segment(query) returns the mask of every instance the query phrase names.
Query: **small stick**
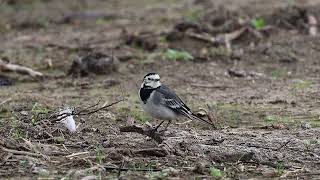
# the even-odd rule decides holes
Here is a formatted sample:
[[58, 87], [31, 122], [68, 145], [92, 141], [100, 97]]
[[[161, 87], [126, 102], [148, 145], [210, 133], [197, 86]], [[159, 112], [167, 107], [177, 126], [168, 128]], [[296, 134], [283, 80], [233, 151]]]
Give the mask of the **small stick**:
[[39, 72], [27, 67], [15, 64], [7, 63], [1, 59], [0, 60], [0, 71], [11, 71], [16, 72], [22, 74], [27, 74], [31, 76], [32, 77], [43, 77], [43, 74], [40, 72]]
[[[100, 103], [100, 98], [97, 103], [89, 106], [77, 112], [80, 114], [83, 112], [84, 112], [99, 105]], [[107, 105], [108, 104], [104, 104], [103, 106]]]
[[278, 148], [274, 150], [278, 151], [282, 149], [284, 147], [288, 145], [291, 141], [291, 139], [289, 140]]
[[87, 115], [92, 114], [101, 110], [105, 109], [121, 102], [125, 100], [123, 98], [119, 100], [107, 105], [101, 107], [95, 110], [85, 113], [77, 113], [74, 115]]
[[[70, 113], [54, 114], [50, 117], [48, 118], [57, 118], [54, 121], [54, 122], [59, 121], [69, 116], [70, 116], [87, 115], [95, 113], [101, 110], [105, 109], [114, 105], [123, 101], [125, 100], [123, 98], [119, 100], [107, 105], [103, 106], [92, 111], [86, 112], [82, 112], [85, 110], [79, 110], [81, 111], [77, 112], [74, 111]], [[99, 104], [96, 104], [90, 107], [89, 108], [94, 107], [98, 105]], [[85, 109], [86, 111], [88, 108]]]
[[84, 154], [88, 154], [91, 152], [86, 151], [84, 152], [79, 152], [71, 154], [66, 156], [67, 158], [71, 158], [77, 156], [86, 155]]
[[229, 51], [231, 51], [231, 41], [232, 41], [240, 37], [248, 28], [247, 27], [243, 27], [230, 33], [222, 34], [218, 35], [214, 37], [208, 34], [206, 34], [204, 35], [191, 32], [187, 32], [186, 35], [192, 38], [200, 40], [214, 44], [224, 44]]

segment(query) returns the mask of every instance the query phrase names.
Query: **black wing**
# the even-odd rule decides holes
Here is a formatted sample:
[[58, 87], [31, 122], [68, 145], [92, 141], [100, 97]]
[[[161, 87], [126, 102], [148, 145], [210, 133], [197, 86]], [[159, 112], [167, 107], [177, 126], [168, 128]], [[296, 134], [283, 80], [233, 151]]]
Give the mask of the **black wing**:
[[213, 125], [212, 123], [199, 117], [193, 113], [192, 112], [188, 106], [172, 91], [167, 87], [166, 86], [162, 86], [158, 88], [157, 87], [156, 92], [159, 93], [162, 97], [160, 103], [168, 107], [178, 114], [182, 115], [192, 120], [199, 120], [207, 123], [211, 125]]

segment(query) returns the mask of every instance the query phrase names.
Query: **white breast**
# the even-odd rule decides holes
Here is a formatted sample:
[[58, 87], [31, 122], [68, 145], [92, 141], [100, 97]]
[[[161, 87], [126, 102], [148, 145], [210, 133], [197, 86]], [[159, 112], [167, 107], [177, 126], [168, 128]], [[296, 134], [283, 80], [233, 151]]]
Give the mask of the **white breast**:
[[155, 104], [150, 100], [153, 98], [153, 94], [155, 93], [151, 93], [150, 97], [145, 105], [142, 101], [141, 105], [144, 111], [145, 111], [151, 115], [154, 118], [162, 120], [172, 120], [176, 118], [178, 116], [172, 110], [160, 104]]

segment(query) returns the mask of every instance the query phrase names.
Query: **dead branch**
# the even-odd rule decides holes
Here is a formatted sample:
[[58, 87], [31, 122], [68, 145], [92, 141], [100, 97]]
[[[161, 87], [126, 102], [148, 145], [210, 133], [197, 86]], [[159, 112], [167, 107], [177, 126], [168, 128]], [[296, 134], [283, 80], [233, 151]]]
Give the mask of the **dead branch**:
[[132, 125], [130, 126], [126, 126], [120, 127], [120, 132], [134, 132], [140, 134], [145, 135], [151, 138], [160, 144], [163, 142], [163, 138], [162, 138], [160, 133], [159, 132], [155, 132], [154, 129], [150, 128], [145, 128], [141, 126], [136, 125]]
[[199, 40], [207, 42], [214, 44], [224, 44], [225, 42], [223, 37], [218, 35], [219, 36], [214, 37], [208, 34], [200, 34], [192, 32], [186, 32], [186, 35], [189, 37]]
[[231, 41], [232, 41], [240, 37], [248, 28], [247, 27], [243, 27], [230, 33], [220, 34], [214, 37], [209, 34], [199, 34], [192, 32], [186, 32], [186, 35], [192, 38], [207, 42], [214, 44], [220, 44], [225, 45], [229, 52], [231, 52]]
[[40, 72], [39, 72], [27, 67], [15, 64], [8, 63], [7, 64], [4, 60], [0, 59], [0, 71], [9, 71], [16, 72], [22, 74], [27, 74], [31, 76], [32, 77], [43, 77], [43, 74]]
[[81, 111], [73, 115], [87, 115], [95, 113], [101, 110], [105, 109], [121, 102], [125, 100], [123, 98], [119, 100], [109, 104], [103, 106], [97, 109], [87, 112], [81, 112]]
[[227, 42], [228, 41], [230, 42], [240, 37], [248, 28], [247, 27], [243, 27], [230, 33], [225, 34], [225, 38]]
[[[93, 108], [97, 107], [100, 103], [102, 101], [98, 100], [99, 101], [95, 104], [89, 106], [83, 109], [78, 111], [78, 112], [76, 113], [81, 114], [85, 112], [88, 111]], [[104, 107], [108, 105], [108, 103], [107, 105], [106, 103], [101, 106]]]

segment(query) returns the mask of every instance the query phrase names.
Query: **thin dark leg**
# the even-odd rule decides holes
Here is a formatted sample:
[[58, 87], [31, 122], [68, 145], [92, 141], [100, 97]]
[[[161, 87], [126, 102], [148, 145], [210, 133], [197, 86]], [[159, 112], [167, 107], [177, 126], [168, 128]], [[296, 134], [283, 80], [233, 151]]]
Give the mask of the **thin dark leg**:
[[169, 120], [166, 126], [165, 127], [164, 131], [166, 131], [168, 127], [172, 122], [172, 120]]
[[165, 132], [165, 130], [166, 132], [168, 127], [172, 122], [170, 119], [163, 130], [161, 130], [161, 133]]
[[152, 130], [157, 131], [160, 126], [165, 122], [163, 120], [162, 122]]

